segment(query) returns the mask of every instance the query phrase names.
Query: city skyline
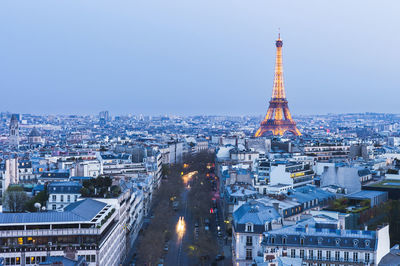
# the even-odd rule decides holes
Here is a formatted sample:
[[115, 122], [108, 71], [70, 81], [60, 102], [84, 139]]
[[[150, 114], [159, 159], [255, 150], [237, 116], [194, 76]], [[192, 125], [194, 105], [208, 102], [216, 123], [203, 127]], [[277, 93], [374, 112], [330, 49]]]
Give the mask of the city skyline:
[[[255, 1], [250, 4], [240, 2], [230, 3], [226, 2], [197, 4], [178, 1], [160, 2], [156, 5], [145, 3], [125, 3], [118, 5], [110, 5], [104, 2], [92, 2], [69, 4], [65, 2], [24, 3], [24, 8], [14, 1], [0, 3], [0, 33], [3, 37], [0, 47], [0, 84], [4, 98], [14, 100], [4, 102], [2, 109], [17, 113], [60, 114], [96, 114], [102, 110], [108, 110], [113, 114], [141, 114], [152, 115], [163, 114], [186, 115], [264, 115], [271, 94], [274, 64], [274, 44], [279, 28], [284, 39], [285, 83], [291, 110], [295, 115], [360, 112], [398, 113], [396, 95], [399, 84], [396, 71], [400, 60], [396, 48], [400, 43], [400, 37], [393, 34], [400, 22], [395, 12], [397, 3], [390, 1], [378, 4], [371, 1], [338, 2], [326, 4], [315, 1], [305, 1], [301, 3]], [[46, 8], [51, 3], [51, 14]]]

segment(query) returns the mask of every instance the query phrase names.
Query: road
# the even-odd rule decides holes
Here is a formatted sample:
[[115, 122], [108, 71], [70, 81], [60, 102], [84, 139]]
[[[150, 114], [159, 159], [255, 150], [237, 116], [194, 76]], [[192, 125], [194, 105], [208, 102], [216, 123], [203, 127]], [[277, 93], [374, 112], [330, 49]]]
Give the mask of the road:
[[[186, 185], [181, 195], [180, 207], [175, 213], [173, 218], [176, 225], [176, 229], [168, 243], [168, 251], [164, 253], [162, 258], [164, 261], [163, 265], [182, 266], [200, 265], [200, 262], [194, 258], [189, 256], [185, 247], [192, 243], [194, 237], [195, 225], [195, 221], [189, 209], [188, 210], [187, 200], [190, 189], [190, 179], [198, 172], [192, 172], [182, 177]], [[218, 239], [218, 243], [219, 249], [218, 254], [223, 254], [226, 258], [216, 264], [219, 266], [232, 266], [231, 256], [230, 241], [227, 241], [225, 235], [225, 224], [222, 218], [221, 206], [218, 193], [213, 195], [216, 199], [217, 207], [217, 212], [210, 218], [210, 230], [215, 238]], [[218, 233], [217, 226], [220, 226], [220, 231], [224, 234], [218, 238]], [[130, 255], [127, 261], [131, 261], [132, 253]], [[131, 252], [135, 253], [136, 248]]]
[[[179, 221], [183, 216], [184, 226], [184, 231], [180, 230], [176, 230], [172, 238], [168, 244], [168, 252], [165, 258], [165, 265], [174, 265], [178, 266], [185, 265], [198, 265], [197, 261], [194, 261], [192, 257], [189, 257], [185, 249], [186, 243], [190, 243], [192, 241], [194, 232], [194, 224], [195, 222], [189, 210], [188, 212], [187, 200], [189, 189], [190, 188], [186, 187], [182, 193], [181, 198], [181, 208], [177, 211], [174, 219], [178, 226]], [[190, 184], [190, 182], [187, 183]]]
[[[192, 242], [194, 238], [195, 222], [189, 210], [188, 211], [187, 200], [188, 194], [190, 187], [187, 186], [182, 193], [181, 199], [182, 207], [177, 212], [175, 216], [175, 221], [177, 225], [182, 216], [185, 223], [185, 231], [182, 235], [177, 231], [169, 242], [168, 247], [168, 252], [165, 258], [165, 266], [174, 265], [178, 266], [185, 265], [200, 265], [199, 261], [195, 261], [193, 257], [189, 257], [184, 247]], [[225, 255], [225, 259], [217, 263], [217, 265], [226, 266], [232, 265], [231, 256], [230, 243], [225, 238], [225, 225], [222, 218], [222, 213], [219, 211], [221, 208], [219, 199], [217, 199], [217, 207], [218, 211], [213, 215], [211, 220], [210, 229], [214, 237], [218, 239], [219, 253]], [[220, 226], [220, 230], [223, 234], [223, 236], [218, 238], [218, 233], [217, 226]], [[190, 178], [186, 178], [184, 177], [185, 183], [190, 184]]]

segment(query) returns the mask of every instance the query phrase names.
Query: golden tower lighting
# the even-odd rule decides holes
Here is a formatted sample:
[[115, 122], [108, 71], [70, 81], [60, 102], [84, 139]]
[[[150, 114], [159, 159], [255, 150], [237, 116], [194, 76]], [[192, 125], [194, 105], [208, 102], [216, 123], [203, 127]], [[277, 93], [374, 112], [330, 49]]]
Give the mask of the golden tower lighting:
[[282, 49], [283, 43], [281, 39], [279, 34], [278, 40], [276, 41], [276, 45], [277, 49], [276, 54], [275, 71], [272, 95], [267, 113], [263, 121], [261, 122], [260, 127], [255, 134], [255, 137], [261, 137], [269, 133], [275, 136], [279, 135], [282, 136], [286, 132], [291, 132], [296, 136], [300, 136], [301, 134], [292, 118], [289, 110], [284, 87], [283, 71], [282, 56]]

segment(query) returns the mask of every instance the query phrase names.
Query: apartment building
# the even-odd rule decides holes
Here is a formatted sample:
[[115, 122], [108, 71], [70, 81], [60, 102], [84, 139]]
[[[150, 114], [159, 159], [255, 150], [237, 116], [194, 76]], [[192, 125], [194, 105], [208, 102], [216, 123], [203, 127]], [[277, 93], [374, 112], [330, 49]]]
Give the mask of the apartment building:
[[118, 265], [123, 261], [126, 250], [126, 244], [123, 237], [125, 233], [122, 229], [123, 217], [122, 205], [114, 205], [92, 199], [85, 199], [71, 204], [65, 208], [63, 212], [12, 213], [0, 213], [0, 256], [10, 263], [9, 265], [37, 265], [51, 256], [65, 256], [65, 253], [72, 249], [79, 256], [84, 256], [89, 266], [102, 265]]
[[271, 254], [278, 253], [278, 256], [297, 258], [301, 258], [308, 265], [378, 265], [380, 261], [390, 250], [389, 227], [388, 225], [380, 227], [376, 231], [360, 230], [348, 230], [342, 229], [338, 220], [324, 214], [316, 215], [309, 219], [303, 220], [294, 225], [285, 227], [278, 229], [265, 232], [262, 242], [265, 261]]

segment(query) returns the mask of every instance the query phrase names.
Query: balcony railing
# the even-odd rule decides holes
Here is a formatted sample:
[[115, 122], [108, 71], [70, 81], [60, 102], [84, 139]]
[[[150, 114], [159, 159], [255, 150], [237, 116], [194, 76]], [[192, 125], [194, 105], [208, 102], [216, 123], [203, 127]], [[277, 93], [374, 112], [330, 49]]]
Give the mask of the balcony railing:
[[64, 236], [75, 235], [96, 235], [100, 234], [100, 230], [97, 228], [72, 228], [68, 229], [56, 229], [48, 230], [50, 229], [28, 230], [18, 230], [0, 231], [0, 237], [20, 237], [41, 236], [61, 236], [66, 235]]

